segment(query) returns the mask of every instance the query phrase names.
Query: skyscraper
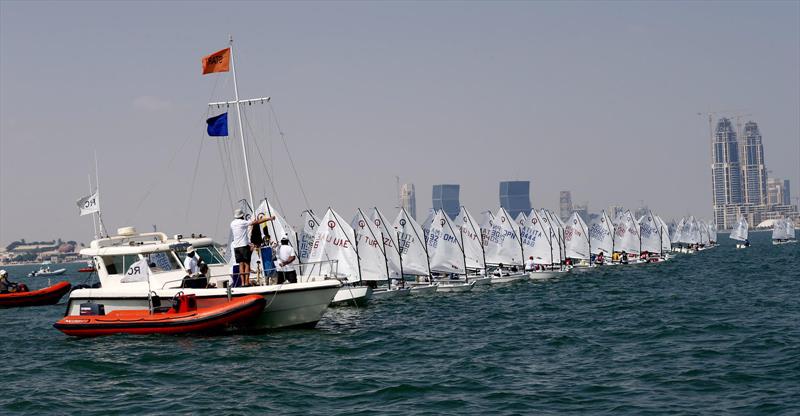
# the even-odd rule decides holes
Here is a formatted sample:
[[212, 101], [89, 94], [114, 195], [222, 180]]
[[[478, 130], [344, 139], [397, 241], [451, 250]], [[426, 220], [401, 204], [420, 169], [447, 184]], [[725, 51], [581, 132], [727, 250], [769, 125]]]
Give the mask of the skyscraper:
[[727, 118], [721, 118], [717, 124], [716, 130], [712, 140], [712, 181], [714, 214], [716, 223], [725, 229], [730, 229], [736, 220], [737, 214], [731, 207], [742, 204], [744, 200], [742, 193], [741, 168], [739, 157], [739, 150], [735, 132], [731, 121]]
[[432, 208], [436, 210], [442, 209], [450, 218], [455, 218], [458, 214], [460, 210], [459, 194], [460, 192], [460, 185], [454, 184], [441, 184], [439, 185], [434, 185], [432, 192]]
[[790, 180], [786, 179], [783, 182], [783, 205], [791, 205]]
[[499, 194], [500, 206], [506, 209], [512, 219], [517, 217], [521, 212], [529, 213], [531, 209], [530, 194], [530, 181], [505, 181], [500, 183], [499, 188]]
[[757, 205], [766, 204], [767, 194], [767, 175], [764, 160], [762, 137], [760, 134], [758, 126], [755, 122], [749, 121], [745, 125], [741, 146], [741, 151], [742, 179], [744, 203]]
[[416, 208], [415, 193], [415, 189], [413, 184], [403, 184], [400, 190], [400, 199], [401, 205], [412, 218], [416, 220]]
[[561, 191], [559, 200], [560, 204], [560, 209], [559, 216], [562, 221], [566, 221], [570, 216], [573, 209], [571, 194], [571, 191]]

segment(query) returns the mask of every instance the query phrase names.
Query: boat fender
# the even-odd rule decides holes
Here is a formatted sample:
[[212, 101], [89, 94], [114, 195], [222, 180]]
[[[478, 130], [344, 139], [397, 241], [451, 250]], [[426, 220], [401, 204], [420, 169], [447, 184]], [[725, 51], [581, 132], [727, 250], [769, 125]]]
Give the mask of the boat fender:
[[103, 304], [99, 304], [91, 302], [85, 303], [80, 304], [80, 316], [92, 316], [105, 315], [104, 306]]

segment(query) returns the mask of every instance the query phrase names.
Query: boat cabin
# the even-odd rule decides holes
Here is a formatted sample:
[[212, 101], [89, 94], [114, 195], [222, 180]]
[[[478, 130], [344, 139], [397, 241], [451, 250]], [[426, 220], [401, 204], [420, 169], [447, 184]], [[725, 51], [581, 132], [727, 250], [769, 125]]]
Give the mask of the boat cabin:
[[[118, 235], [94, 240], [90, 243], [90, 247], [80, 250], [81, 255], [91, 257], [96, 267], [102, 287], [107, 288], [119, 287], [132, 288], [136, 286], [148, 287], [152, 289], [175, 288], [180, 287], [186, 273], [183, 269], [182, 262], [175, 253], [178, 250], [185, 250], [190, 244], [186, 242], [170, 242], [165, 234], [160, 232], [138, 233], [131, 226], [118, 229]], [[150, 270], [150, 281], [126, 281], [125, 276], [131, 266], [142, 259], [146, 259]]]

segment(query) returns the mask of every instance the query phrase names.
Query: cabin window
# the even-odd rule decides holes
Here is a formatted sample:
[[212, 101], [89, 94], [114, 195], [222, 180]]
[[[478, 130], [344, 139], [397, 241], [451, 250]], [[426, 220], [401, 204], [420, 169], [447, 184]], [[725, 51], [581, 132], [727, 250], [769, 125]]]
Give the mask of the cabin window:
[[153, 252], [145, 255], [150, 271], [154, 274], [175, 270], [179, 270], [183, 267], [178, 262], [172, 252]]
[[102, 257], [103, 262], [109, 275], [123, 274], [127, 271], [130, 266], [139, 260], [138, 255], [129, 255], [107, 256]]
[[205, 247], [200, 247], [195, 250], [200, 257], [207, 265], [225, 264], [223, 257], [215, 247], [211, 246]]

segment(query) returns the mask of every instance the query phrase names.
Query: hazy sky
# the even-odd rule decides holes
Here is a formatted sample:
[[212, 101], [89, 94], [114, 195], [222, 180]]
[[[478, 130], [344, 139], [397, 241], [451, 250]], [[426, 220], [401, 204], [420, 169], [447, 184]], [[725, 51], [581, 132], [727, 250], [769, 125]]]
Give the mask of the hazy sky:
[[[758, 123], [764, 138], [766, 163], [774, 176], [791, 179], [794, 197], [800, 193], [800, 2], [465, 2], [269, 2], [18, 2], [0, 1], [0, 242], [60, 237], [88, 241], [91, 237], [91, 219], [79, 216], [75, 201], [87, 193], [87, 175], [93, 172], [93, 151], [99, 155], [102, 204], [108, 228], [132, 225], [147, 231], [153, 223], [168, 233], [204, 232], [225, 240], [232, 206], [224, 181], [220, 143], [204, 136], [207, 101], [233, 98], [229, 75], [200, 75], [200, 57], [227, 46], [228, 33], [234, 34], [241, 97], [270, 96], [312, 207], [321, 214], [329, 204], [349, 220], [357, 207], [378, 206], [394, 218], [396, 201], [395, 175], [416, 185], [419, 216], [430, 207], [432, 183], [460, 183], [463, 203], [475, 214], [498, 206], [498, 181], [512, 179], [531, 180], [533, 206], [556, 209], [559, 190], [570, 189], [576, 202], [588, 201], [593, 212], [616, 202], [634, 208], [642, 201], [664, 216], [712, 215], [708, 121], [698, 111], [735, 111]], [[276, 132], [267, 105], [245, 112], [264, 160], [253, 149], [251, 159], [256, 197], [277, 197], [288, 219], [297, 225], [305, 205]], [[244, 197], [241, 169], [237, 169], [235, 197]], [[278, 183], [276, 196], [264, 176], [268, 169]]]

